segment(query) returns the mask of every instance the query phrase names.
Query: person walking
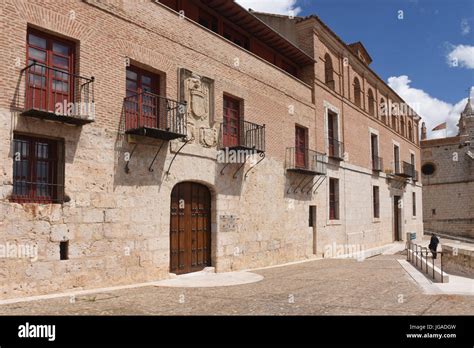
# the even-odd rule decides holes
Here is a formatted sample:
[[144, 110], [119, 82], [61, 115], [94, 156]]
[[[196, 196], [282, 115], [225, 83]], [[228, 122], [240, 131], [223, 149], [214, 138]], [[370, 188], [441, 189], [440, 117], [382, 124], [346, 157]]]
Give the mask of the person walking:
[[429, 246], [428, 247], [430, 250], [433, 256], [433, 259], [436, 259], [437, 255], [437, 249], [439, 242], [439, 240], [435, 234], [434, 233], [431, 237]]

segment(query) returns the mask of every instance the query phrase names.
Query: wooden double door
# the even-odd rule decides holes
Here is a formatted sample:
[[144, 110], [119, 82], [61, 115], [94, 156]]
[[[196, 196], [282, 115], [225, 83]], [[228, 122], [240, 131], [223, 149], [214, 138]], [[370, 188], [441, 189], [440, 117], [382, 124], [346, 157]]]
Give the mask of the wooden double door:
[[170, 273], [181, 274], [199, 271], [211, 265], [211, 195], [207, 187], [198, 183], [186, 182], [175, 186], [172, 192], [171, 199], [170, 244]]

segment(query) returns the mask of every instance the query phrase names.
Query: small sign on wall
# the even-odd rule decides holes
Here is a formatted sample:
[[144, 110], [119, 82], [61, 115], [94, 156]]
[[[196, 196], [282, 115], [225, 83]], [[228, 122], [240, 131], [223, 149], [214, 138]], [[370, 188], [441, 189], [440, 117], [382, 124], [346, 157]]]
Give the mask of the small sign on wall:
[[237, 230], [237, 217], [234, 215], [221, 215], [219, 218], [219, 231], [222, 232], [233, 232]]

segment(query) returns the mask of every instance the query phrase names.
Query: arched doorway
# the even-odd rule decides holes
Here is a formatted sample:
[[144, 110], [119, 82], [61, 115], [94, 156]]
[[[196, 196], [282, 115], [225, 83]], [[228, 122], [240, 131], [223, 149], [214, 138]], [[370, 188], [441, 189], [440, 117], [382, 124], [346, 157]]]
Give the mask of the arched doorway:
[[174, 186], [171, 196], [170, 240], [170, 273], [181, 274], [199, 271], [211, 265], [211, 195], [209, 190], [206, 186], [192, 182], [184, 182]]

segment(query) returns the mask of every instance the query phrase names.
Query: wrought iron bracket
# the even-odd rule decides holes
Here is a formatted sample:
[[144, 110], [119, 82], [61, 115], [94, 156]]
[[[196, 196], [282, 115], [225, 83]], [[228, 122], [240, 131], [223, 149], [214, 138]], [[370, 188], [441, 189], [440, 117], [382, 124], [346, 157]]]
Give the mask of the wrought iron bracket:
[[[170, 174], [170, 170], [173, 163], [176, 157], [181, 151], [192, 139], [185, 139], [185, 141], [184, 143], [174, 155], [170, 163], [167, 171], [166, 172], [167, 177]], [[171, 143], [170, 144], [171, 146]]]
[[233, 179], [236, 179], [237, 175], [237, 174], [245, 165], [249, 156], [247, 156], [246, 155], [245, 160], [234, 173], [233, 175]]
[[165, 141], [163, 141], [160, 146], [153, 159], [148, 169], [150, 173], [151, 172], [154, 172], [154, 169], [152, 168], [157, 157], [163, 147], [165, 143]]
[[226, 163], [222, 169], [221, 168], [220, 174], [223, 175], [224, 175], [224, 172], [225, 168], [231, 163]]
[[[303, 177], [299, 184], [297, 185], [293, 191], [293, 194], [297, 193], [298, 190], [303, 183], [306, 179], [305, 175], [303, 175]], [[311, 179], [313, 179], [312, 177]]]
[[129, 174], [130, 172], [129, 163], [138, 145], [138, 143], [136, 143], [130, 154], [129, 159], [128, 157], [128, 161], [126, 161], [125, 169], [125, 173]]
[[265, 152], [260, 153], [259, 155], [261, 158], [258, 162], [250, 167], [246, 172], [244, 176], [244, 178], [245, 180], [248, 176], [249, 172], [253, 169], [264, 160], [266, 155], [265, 156]]

